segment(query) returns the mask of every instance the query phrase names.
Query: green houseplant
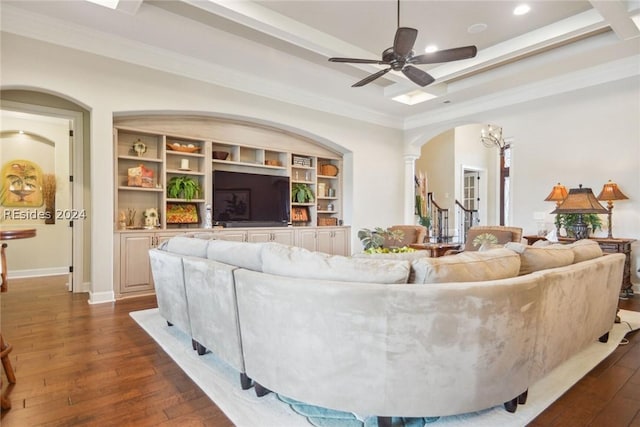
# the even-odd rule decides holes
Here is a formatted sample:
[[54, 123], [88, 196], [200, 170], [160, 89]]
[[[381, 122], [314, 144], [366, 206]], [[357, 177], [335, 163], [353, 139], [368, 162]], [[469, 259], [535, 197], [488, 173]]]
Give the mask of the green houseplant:
[[399, 242], [403, 239], [404, 235], [403, 230], [396, 230], [384, 229], [380, 227], [376, 227], [374, 230], [365, 228], [358, 231], [358, 237], [363, 245], [364, 251], [369, 253], [380, 252], [386, 240], [389, 240]]
[[182, 198], [189, 201], [200, 194], [201, 188], [198, 181], [188, 176], [174, 176], [169, 181], [167, 187], [167, 194], [169, 198]]
[[302, 183], [296, 183], [292, 186], [291, 197], [293, 202], [302, 203], [309, 203], [314, 201], [314, 196], [313, 192], [310, 187], [306, 184]]

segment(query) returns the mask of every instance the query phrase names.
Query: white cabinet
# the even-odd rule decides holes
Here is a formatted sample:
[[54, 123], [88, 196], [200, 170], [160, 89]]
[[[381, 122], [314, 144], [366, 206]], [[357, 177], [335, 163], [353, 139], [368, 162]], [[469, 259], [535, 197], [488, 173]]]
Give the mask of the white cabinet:
[[216, 239], [235, 241], [242, 242], [246, 241], [247, 237], [247, 232], [242, 229], [233, 229], [231, 230], [223, 230], [215, 231], [214, 234]]
[[350, 255], [350, 249], [348, 228], [335, 228], [324, 227], [318, 228], [317, 235], [317, 251], [338, 255], [346, 256]]
[[133, 232], [133, 233], [120, 233], [119, 244], [116, 244], [116, 251], [115, 262], [116, 272], [115, 277], [117, 282], [116, 291], [118, 297], [149, 294], [153, 293], [154, 287], [149, 258], [148, 251], [152, 248], [159, 246], [162, 242], [174, 236], [179, 233]]
[[296, 229], [296, 238], [295, 245], [306, 249], [314, 252], [317, 248], [317, 228], [311, 228], [301, 227]]
[[323, 252], [330, 254], [348, 256], [350, 255], [350, 227], [322, 227], [312, 228], [302, 227], [296, 229], [296, 246], [302, 247], [309, 250]]
[[294, 236], [294, 231], [291, 229], [271, 229], [247, 230], [247, 241], [252, 242], [275, 242], [288, 245], [294, 245], [295, 241]]

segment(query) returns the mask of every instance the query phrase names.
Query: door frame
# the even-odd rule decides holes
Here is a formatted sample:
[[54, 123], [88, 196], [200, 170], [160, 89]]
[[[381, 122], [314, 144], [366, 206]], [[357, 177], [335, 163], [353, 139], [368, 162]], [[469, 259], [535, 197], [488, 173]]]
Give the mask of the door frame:
[[[60, 118], [69, 121], [69, 129], [73, 131], [73, 139], [70, 135], [70, 157], [70, 172], [73, 176], [73, 182], [71, 187], [72, 209], [77, 212], [85, 212], [83, 188], [84, 178], [84, 157], [83, 116], [82, 112], [11, 101], [2, 101], [1, 109], [11, 111], [27, 113], [40, 116]], [[70, 291], [77, 292], [90, 292], [90, 283], [83, 282], [84, 274], [84, 227], [77, 223], [72, 229], [72, 262], [73, 270], [71, 274], [71, 286]]]
[[[478, 204], [478, 223], [474, 225], [486, 225], [488, 216], [488, 190], [487, 169], [474, 166], [464, 165], [463, 163], [460, 170], [460, 186], [459, 193], [462, 200], [464, 192], [464, 182], [465, 172], [468, 171], [478, 173], [479, 178], [478, 193], [480, 200]], [[460, 226], [460, 224], [456, 224], [456, 226]]]

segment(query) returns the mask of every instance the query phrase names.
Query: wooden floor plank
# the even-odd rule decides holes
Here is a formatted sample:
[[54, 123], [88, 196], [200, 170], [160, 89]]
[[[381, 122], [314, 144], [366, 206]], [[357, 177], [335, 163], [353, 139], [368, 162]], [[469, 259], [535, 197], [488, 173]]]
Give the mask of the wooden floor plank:
[[[35, 425], [77, 426], [89, 425], [181, 426], [229, 427], [233, 425], [227, 417], [130, 317], [128, 312], [157, 307], [155, 297], [149, 296], [96, 305], [88, 305], [86, 294], [71, 294], [65, 288], [66, 276], [12, 280], [9, 292], [0, 296], [3, 337], [15, 347], [10, 356], [19, 382], [11, 387], [4, 381], [3, 391], [10, 389], [13, 409], [2, 412], [1, 427], [19, 427]], [[577, 426], [640, 427], [640, 333], [629, 334], [629, 344], [620, 347], [532, 422], [529, 426]], [[621, 308], [640, 312], [640, 295], [620, 302]]]

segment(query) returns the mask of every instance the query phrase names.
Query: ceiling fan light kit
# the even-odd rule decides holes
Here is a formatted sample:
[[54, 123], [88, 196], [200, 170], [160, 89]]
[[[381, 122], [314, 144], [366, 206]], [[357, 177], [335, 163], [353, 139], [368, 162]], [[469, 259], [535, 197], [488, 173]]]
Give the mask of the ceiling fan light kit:
[[413, 49], [418, 33], [417, 29], [399, 26], [399, 0], [398, 1], [398, 27], [396, 31], [393, 46], [383, 50], [381, 60], [334, 57], [328, 59], [332, 62], [387, 65], [388, 67], [370, 75], [352, 85], [352, 87], [361, 87], [377, 79], [392, 70], [401, 72], [409, 79], [416, 84], [423, 87], [432, 83], [436, 80], [428, 73], [414, 66], [428, 64], [447, 62], [471, 58], [476, 56], [477, 52], [476, 46], [466, 46], [457, 48], [447, 49], [415, 56]]

